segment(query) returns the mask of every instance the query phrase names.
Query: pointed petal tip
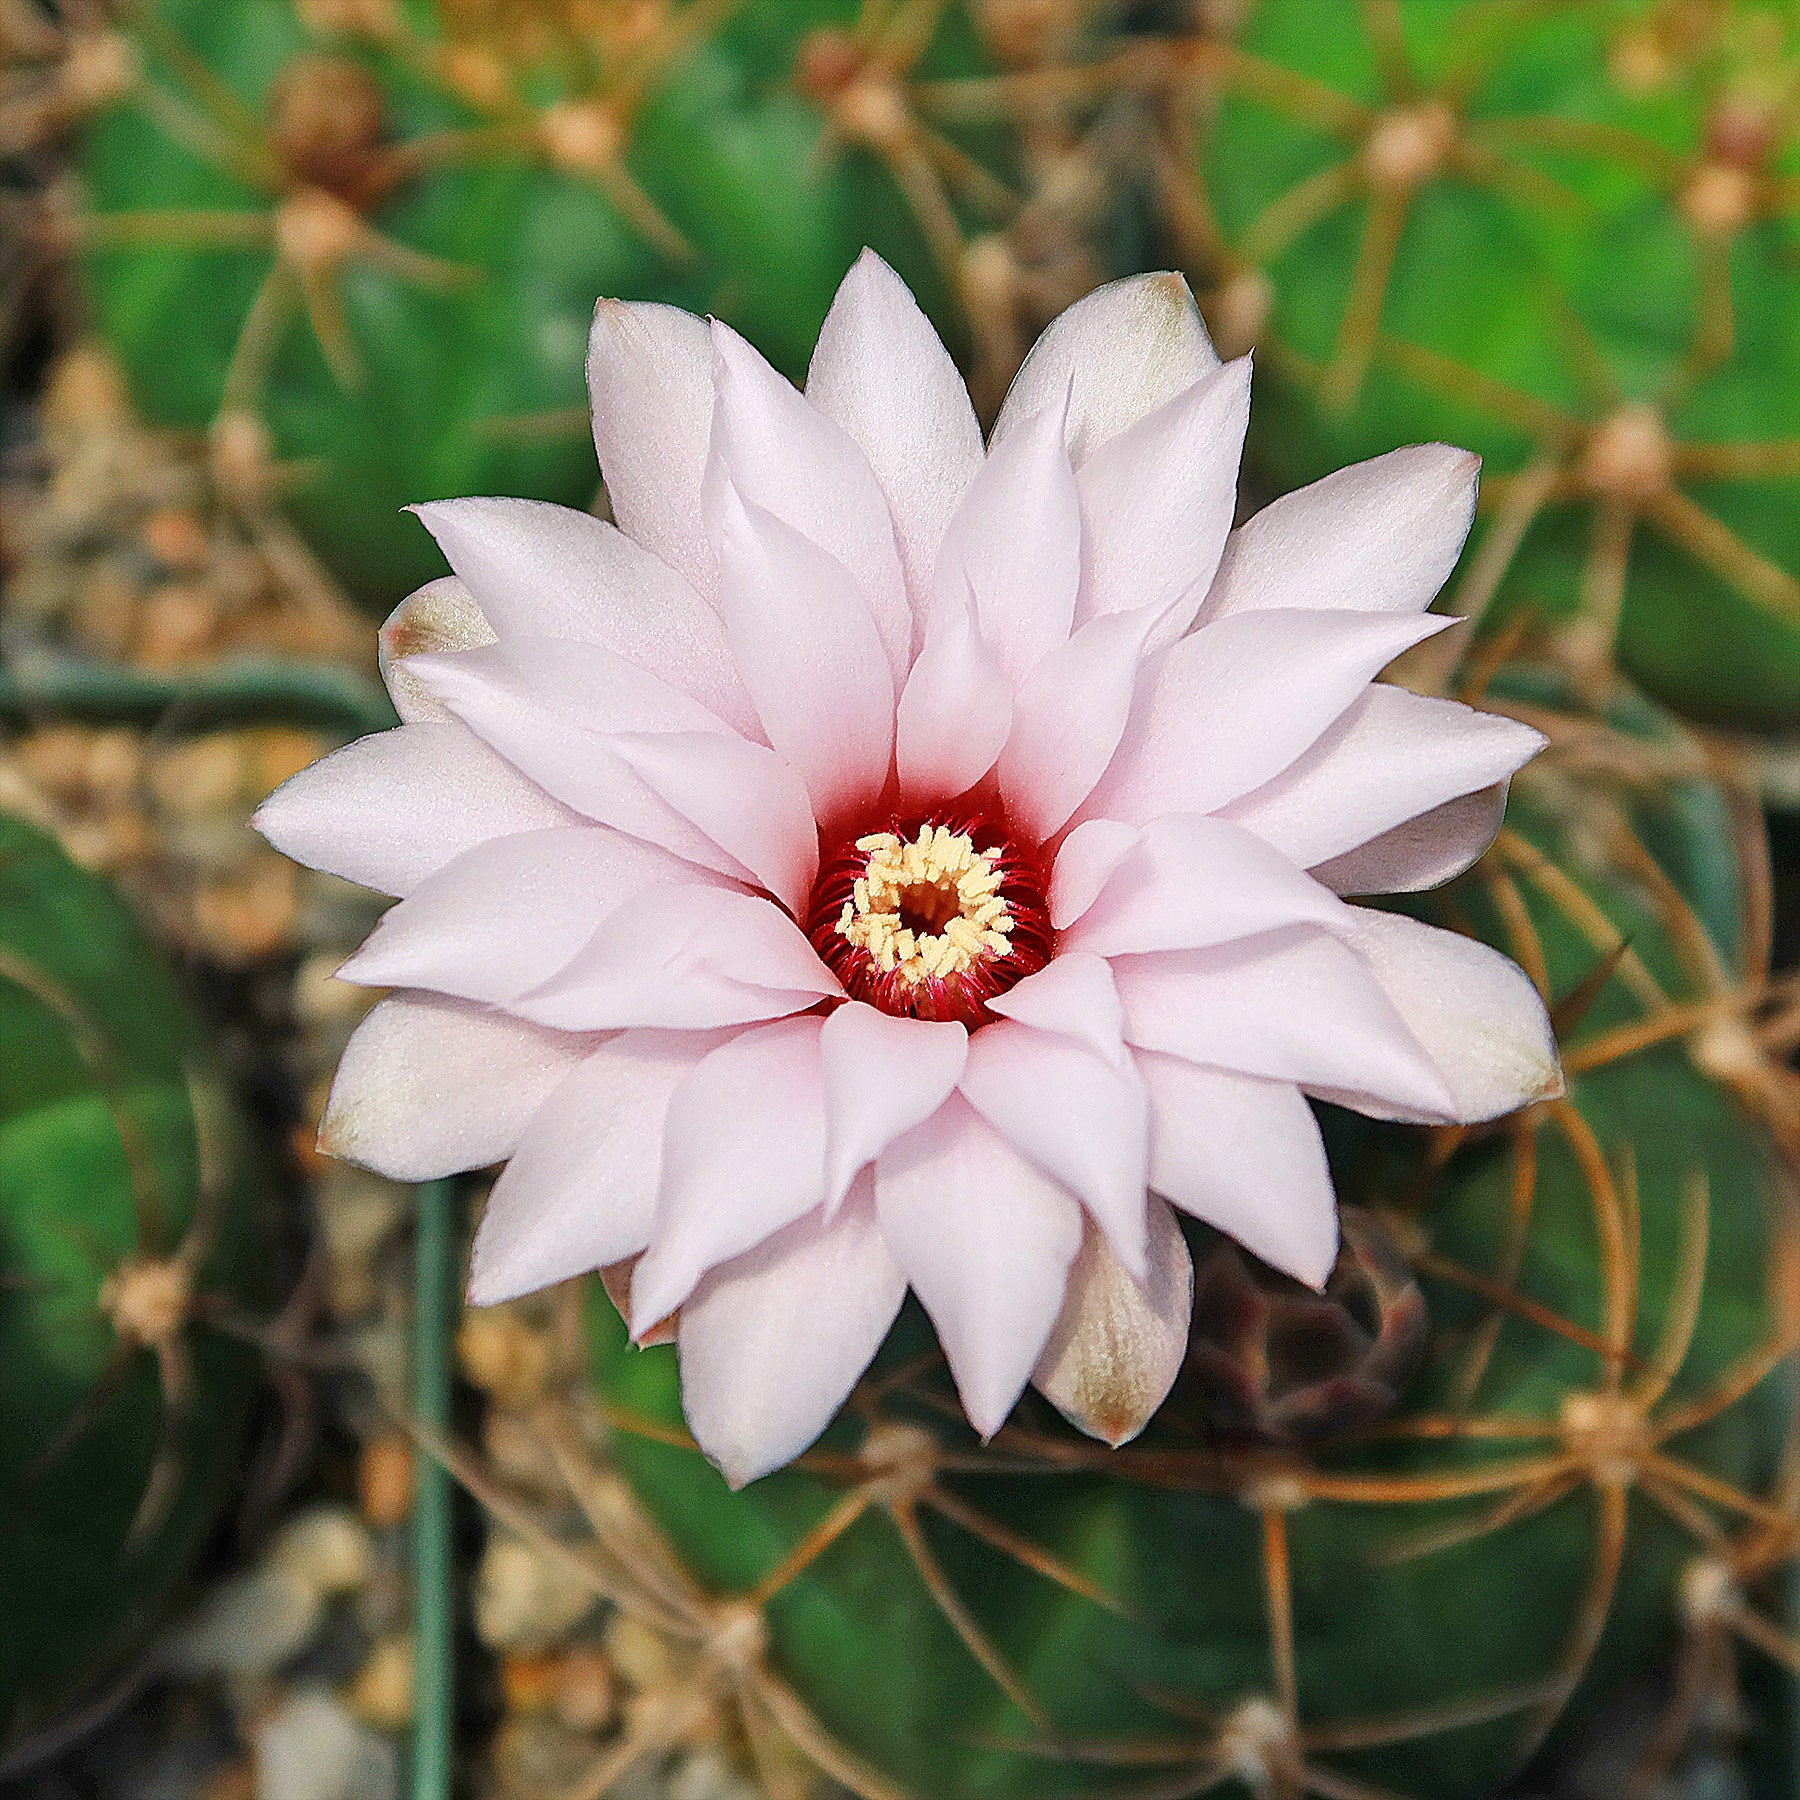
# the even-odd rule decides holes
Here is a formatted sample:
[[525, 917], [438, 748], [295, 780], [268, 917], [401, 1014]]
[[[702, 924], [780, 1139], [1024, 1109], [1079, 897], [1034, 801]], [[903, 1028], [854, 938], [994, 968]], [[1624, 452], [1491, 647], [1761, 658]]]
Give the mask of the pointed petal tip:
[[636, 1348], [645, 1349], [675, 1342], [681, 1312], [680, 1303], [651, 1306], [643, 1303], [643, 1294], [655, 1291], [644, 1287], [636, 1280], [638, 1269], [634, 1266], [621, 1295], [609, 1283], [608, 1290], [626, 1323], [631, 1342]]
[[1029, 1370], [1019, 1377], [1017, 1384], [1007, 1392], [972, 1393], [960, 1380], [956, 1382], [958, 1399], [968, 1424], [985, 1447], [1002, 1430], [1021, 1397], [1029, 1379]]
[[715, 383], [722, 377], [728, 378], [740, 368], [762, 361], [760, 355], [739, 332], [723, 320], [709, 314], [706, 319], [713, 351]]
[[1284, 1271], [1315, 1292], [1323, 1293], [1336, 1266], [1341, 1246], [1341, 1232], [1335, 1212], [1329, 1237], [1319, 1260], [1299, 1262]]
[[465, 1304], [472, 1307], [484, 1308], [502, 1303], [511, 1296], [501, 1290], [505, 1284], [497, 1278], [492, 1270], [472, 1266], [465, 1290]]
[[1117, 1429], [1103, 1428], [1091, 1434], [1109, 1449], [1118, 1450], [1138, 1437], [1147, 1426], [1150, 1421], [1146, 1418], [1141, 1421], [1128, 1424], [1121, 1424]]
[[653, 1269], [651, 1281], [647, 1283], [636, 1277], [642, 1273], [641, 1264], [631, 1283], [625, 1317], [632, 1342], [639, 1347], [647, 1347], [658, 1340], [656, 1333], [678, 1310], [678, 1302], [665, 1302], [662, 1291], [681, 1285], [670, 1282], [665, 1275], [660, 1281], [655, 1278], [662, 1272]]
[[373, 958], [372, 953], [377, 949], [376, 940], [380, 922], [360, 946], [341, 962], [333, 972], [332, 979], [360, 986], [388, 986], [378, 975], [372, 979], [365, 976], [362, 972]]
[[716, 1444], [704, 1442], [696, 1435], [695, 1444], [734, 1494], [786, 1466], [792, 1459], [791, 1455], [770, 1455], [766, 1449], [757, 1449], [752, 1443]]
[[992, 1408], [984, 1407], [973, 1411], [967, 1396], [961, 1396], [964, 1412], [982, 1447], [987, 1448], [1003, 1427], [1012, 1409], [1010, 1405], [996, 1416]]
[[1069, 1423], [1088, 1436], [1116, 1448], [1139, 1434], [1165, 1401], [1185, 1360], [1192, 1309], [1193, 1280], [1191, 1259], [1175, 1216], [1164, 1203], [1151, 1198], [1143, 1210], [1147, 1265], [1141, 1276], [1121, 1260], [1110, 1239], [1088, 1224], [1057, 1324], [1032, 1375], [1032, 1382]]
[[546, 1291], [586, 1271], [571, 1270], [561, 1275], [533, 1272], [529, 1258], [521, 1259], [490, 1247], [493, 1241], [478, 1229], [472, 1249], [465, 1295], [468, 1306], [487, 1308]]

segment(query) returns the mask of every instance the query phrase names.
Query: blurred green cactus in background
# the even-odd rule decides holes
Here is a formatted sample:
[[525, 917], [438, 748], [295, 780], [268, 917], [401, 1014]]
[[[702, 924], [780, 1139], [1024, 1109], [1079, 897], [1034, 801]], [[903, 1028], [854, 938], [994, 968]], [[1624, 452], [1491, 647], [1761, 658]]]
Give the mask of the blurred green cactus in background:
[[1009, 300], [987, 290], [1038, 281], [1046, 315], [1097, 278], [1073, 248], [1068, 270], [1024, 271], [978, 246], [985, 228], [1018, 218], [1021, 166], [1057, 154], [1066, 139], [1044, 121], [1024, 132], [994, 131], [980, 80], [960, 105], [956, 77], [980, 77], [996, 51], [1022, 61], [1069, 54], [1057, 7], [1039, 29], [1002, 0], [969, 7], [832, 0], [575, 0], [510, 8], [447, 0], [155, 0], [127, 16], [138, 73], [91, 126], [82, 163], [89, 209], [77, 223], [96, 318], [154, 422], [207, 431], [228, 486], [279, 493], [322, 557], [352, 590], [388, 607], [436, 570], [429, 539], [400, 509], [428, 498], [495, 491], [587, 505], [595, 491], [580, 372], [596, 296], [660, 300], [726, 318], [797, 379], [841, 274], [868, 243], [900, 269], [953, 340], [972, 348], [971, 324], [1010, 375]]
[[1196, 1228], [1197, 1325], [1183, 1378], [1144, 1438], [1117, 1452], [1078, 1438], [1033, 1400], [984, 1448], [962, 1428], [927, 1328], [910, 1311], [833, 1433], [797, 1466], [734, 1494], [681, 1438], [674, 1350], [633, 1350], [597, 1291], [591, 1311], [597, 1368], [616, 1428], [611, 1454], [715, 1602], [720, 1663], [753, 1693], [782, 1682], [811, 1709], [798, 1741], [823, 1760], [849, 1755], [857, 1793], [931, 1796], [1188, 1793], [1235, 1776], [1257, 1793], [1484, 1795], [1612, 1688], [1644, 1676], [1681, 1628], [1742, 1599], [1786, 1531], [1767, 1501], [1790, 1405], [1769, 1374], [1794, 1341], [1794, 1224], [1759, 1113], [1777, 1080], [1749, 1029], [1767, 978], [1754, 861], [1740, 862], [1734, 814], [1685, 739], [1636, 703], [1606, 730], [1533, 703], [1521, 687], [1513, 704], [1552, 734], [1552, 750], [1521, 777], [1513, 823], [1477, 869], [1425, 903], [1436, 920], [1475, 929], [1519, 958], [1555, 1000], [1571, 1091], [1478, 1133], [1344, 1129], [1335, 1156], [1341, 1193], [1359, 1200], [1331, 1288], [1317, 1297]]
[[1791, 8], [1725, 0], [1582, 0], [1465, 5], [1419, 0], [1322, 7], [1305, 0], [1259, 0], [1239, 37], [1196, 61], [1176, 108], [1163, 188], [1184, 257], [1215, 284], [1210, 314], [1228, 349], [1259, 348], [1266, 377], [1251, 452], [1279, 490], [1404, 442], [1446, 439], [1484, 454], [1483, 529], [1451, 604], [1496, 626], [1529, 614], [1561, 621], [1564, 656], [1598, 694], [1617, 660], [1639, 684], [1695, 718], [1760, 729], [1800, 725], [1800, 266], [1800, 45]]
[[259, 1353], [227, 1332], [264, 1303], [271, 1276], [266, 1217], [201, 1030], [120, 898], [33, 828], [0, 817], [0, 1493], [5, 1494], [0, 1566], [0, 1771], [95, 1702], [147, 1646], [197, 1561], [241, 1473], [238, 1453], [259, 1379]]

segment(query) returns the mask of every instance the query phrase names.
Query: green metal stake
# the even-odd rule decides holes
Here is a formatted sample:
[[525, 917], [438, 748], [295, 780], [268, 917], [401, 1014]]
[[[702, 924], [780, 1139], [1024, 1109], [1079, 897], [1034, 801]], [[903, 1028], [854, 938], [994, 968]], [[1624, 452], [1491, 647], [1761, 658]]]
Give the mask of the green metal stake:
[[[415, 1697], [411, 1800], [449, 1800], [452, 1792], [453, 1733], [455, 1706], [452, 1483], [448, 1472], [437, 1456], [418, 1457], [413, 1520]], [[440, 1442], [448, 1434], [451, 1392], [451, 1349], [454, 1294], [456, 1182], [442, 1180], [423, 1184], [418, 1191], [414, 1341], [413, 1405], [417, 1421]]]

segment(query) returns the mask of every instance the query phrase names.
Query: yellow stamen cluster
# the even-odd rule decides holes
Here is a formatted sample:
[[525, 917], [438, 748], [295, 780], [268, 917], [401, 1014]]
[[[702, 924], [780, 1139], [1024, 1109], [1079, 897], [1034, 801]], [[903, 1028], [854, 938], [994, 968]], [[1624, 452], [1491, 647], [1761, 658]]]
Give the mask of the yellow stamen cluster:
[[857, 839], [855, 847], [869, 859], [839, 917], [837, 932], [867, 952], [880, 969], [913, 984], [966, 972], [985, 953], [1005, 955], [1014, 921], [999, 890], [1002, 878], [993, 865], [1001, 853], [995, 848], [978, 853], [969, 835], [926, 825], [910, 843], [889, 832]]

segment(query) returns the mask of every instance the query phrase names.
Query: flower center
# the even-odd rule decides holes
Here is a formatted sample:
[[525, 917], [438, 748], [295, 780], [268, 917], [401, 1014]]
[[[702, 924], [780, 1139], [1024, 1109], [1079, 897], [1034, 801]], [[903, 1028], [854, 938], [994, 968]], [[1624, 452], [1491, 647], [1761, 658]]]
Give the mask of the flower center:
[[1043, 883], [1035, 862], [983, 819], [933, 816], [865, 834], [847, 843], [822, 866], [806, 925], [811, 942], [851, 995], [892, 1014], [978, 1025], [988, 1019], [987, 1002], [1050, 960], [1051, 936]]

